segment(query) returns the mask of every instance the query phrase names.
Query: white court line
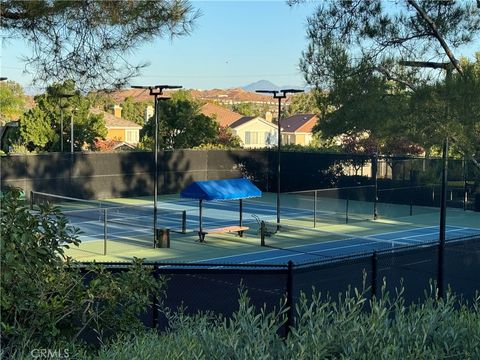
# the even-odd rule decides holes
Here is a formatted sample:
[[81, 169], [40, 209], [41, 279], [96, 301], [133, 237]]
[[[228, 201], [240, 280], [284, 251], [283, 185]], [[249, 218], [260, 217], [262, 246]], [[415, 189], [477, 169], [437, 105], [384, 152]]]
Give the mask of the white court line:
[[[437, 232], [435, 232], [420, 234], [403, 237], [400, 239], [410, 239], [415, 237], [419, 237], [426, 236], [434, 235], [438, 234], [438, 230]], [[463, 227], [465, 228], [459, 228], [450, 230], [446, 230], [447, 233], [455, 232], [460, 231], [469, 230], [474, 228]], [[422, 240], [418, 240], [418, 242], [423, 242]], [[388, 241], [390, 240], [385, 240]]]
[[[364, 236], [356, 238], [355, 237], [338, 240], [327, 241], [320, 243], [312, 243], [303, 245], [299, 245], [286, 248], [283, 249], [286, 251], [301, 247], [323, 244], [331, 244], [337, 242], [343, 242], [347, 240], [358, 240], [365, 239], [375, 241], [381, 243], [392, 244], [411, 245], [411, 244], [398, 241], [395, 241], [399, 239], [391, 240], [377, 239], [372, 237], [373, 235], [369, 236]], [[243, 256], [249, 256], [257, 254], [265, 254], [282, 250], [282, 248], [277, 248], [273, 250], [251, 252], [237, 255], [232, 255], [202, 260], [199, 262], [204, 262], [238, 257]], [[334, 250], [345, 249], [352, 247], [361, 246], [367, 245], [369, 243], [360, 243], [362, 244], [346, 245], [348, 246], [330, 247], [325, 249], [314, 251], [310, 251], [305, 254], [311, 253]], [[282, 256], [271, 258], [259, 259], [246, 262], [244, 263], [246, 264], [264, 260], [270, 260], [278, 258], [288, 257], [288, 255], [282, 255]], [[448, 231], [458, 231], [471, 229], [473, 228], [461, 228]], [[434, 226], [426, 227], [427, 229], [432, 228], [437, 228]], [[398, 233], [403, 231], [396, 231], [390, 233]], [[420, 235], [416, 235], [410, 237], [426, 235], [424, 234]], [[293, 256], [304, 255], [302, 254], [297, 254]], [[427, 233], [430, 235], [436, 233]], [[424, 228], [417, 228], [418, 230]], [[403, 239], [409, 238], [408, 236]], [[381, 236], [382, 234], [376, 234]]]
[[[275, 257], [271, 258], [261, 259], [260, 260], [273, 260], [287, 257], [300, 256], [304, 256], [306, 255], [319, 253], [328, 251], [333, 250], [345, 249], [350, 248], [368, 245], [370, 243], [363, 243], [361, 244], [357, 244], [340, 247], [323, 249], [321, 250], [310, 251], [303, 253], [296, 253], [295, 255], [291, 255], [292, 253], [285, 255]], [[331, 256], [327, 255], [322, 256], [326, 259], [330, 259], [334, 258], [339, 255], [337, 255]], [[247, 264], [256, 262], [259, 260], [252, 260], [252, 261], [244, 262], [241, 264]], [[284, 250], [287, 251], [292, 248], [285, 248]], [[281, 248], [280, 248], [276, 250], [282, 250]], [[386, 243], [388, 242], [383, 242]], [[314, 245], [316, 244], [311, 244]]]
[[[200, 262], [204, 262], [208, 261], [225, 259], [237, 257], [242, 256], [248, 256], [256, 254], [266, 254], [272, 252], [277, 252], [283, 250], [288, 251], [289, 249], [293, 249], [302, 247], [336, 243], [337, 242], [343, 242], [347, 240], [360, 240], [365, 238], [363, 237], [353, 237], [349, 238], [344, 239], [327, 241], [320, 243], [313, 243], [293, 246], [285, 248], [276, 248], [271, 250], [250, 252], [237, 255], [232, 255], [208, 259], [199, 261]], [[326, 249], [318, 250], [313, 251], [315, 252], [331, 250], [344, 249], [351, 247], [367, 245], [369, 242], [365, 243], [335, 247], [330, 247]], [[395, 244], [391, 241], [383, 241], [377, 240], [377, 242]], [[264, 259], [259, 260], [267, 260], [275, 258], [268, 258]], [[373, 241], [375, 239], [368, 239]]]

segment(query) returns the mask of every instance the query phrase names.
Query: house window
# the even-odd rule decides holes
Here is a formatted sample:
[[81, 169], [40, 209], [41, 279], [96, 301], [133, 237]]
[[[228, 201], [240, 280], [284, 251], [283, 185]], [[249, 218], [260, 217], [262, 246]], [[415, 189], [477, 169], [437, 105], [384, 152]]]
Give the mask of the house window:
[[267, 145], [274, 145], [274, 138], [273, 133], [269, 132], [264, 132], [264, 144]]
[[139, 141], [139, 136], [138, 131], [134, 130], [126, 130], [126, 142], [133, 143], [135, 143]]
[[254, 144], [258, 144], [259, 134], [258, 132], [245, 131], [245, 144], [248, 145]]

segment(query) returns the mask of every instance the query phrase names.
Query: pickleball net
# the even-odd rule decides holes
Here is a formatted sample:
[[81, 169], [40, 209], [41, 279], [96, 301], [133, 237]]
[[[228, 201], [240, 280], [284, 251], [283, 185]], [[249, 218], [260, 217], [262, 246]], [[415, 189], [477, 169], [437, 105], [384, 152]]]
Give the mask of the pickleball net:
[[[30, 199], [30, 207], [33, 211], [39, 204], [53, 204], [59, 207], [72, 225], [79, 227], [85, 233], [94, 232], [98, 237], [99, 229], [89, 230], [101, 226], [103, 229], [114, 226], [118, 227], [123, 226], [128, 228], [132, 231], [140, 229], [151, 232], [154, 226], [153, 221], [153, 206], [138, 205], [130, 206], [125, 206], [121, 204], [99, 200], [88, 200], [45, 193], [32, 191]], [[185, 233], [187, 230], [187, 211], [167, 208], [157, 208], [157, 228], [169, 228], [171, 231]]]
[[[394, 231], [374, 233], [375, 231], [356, 233], [339, 232], [316, 228], [308, 228], [289, 224], [284, 222], [280, 223], [270, 221], [260, 220], [257, 232], [260, 239], [260, 245], [279, 250], [277, 258], [287, 258], [294, 257], [301, 262], [321, 261], [321, 259], [332, 259], [347, 256], [369, 254], [379, 251], [397, 250], [401, 248], [429, 246], [433, 243], [438, 242], [438, 226], [424, 226], [408, 227]], [[474, 235], [477, 230], [470, 228], [452, 227], [451, 231], [447, 233], [447, 241]]]

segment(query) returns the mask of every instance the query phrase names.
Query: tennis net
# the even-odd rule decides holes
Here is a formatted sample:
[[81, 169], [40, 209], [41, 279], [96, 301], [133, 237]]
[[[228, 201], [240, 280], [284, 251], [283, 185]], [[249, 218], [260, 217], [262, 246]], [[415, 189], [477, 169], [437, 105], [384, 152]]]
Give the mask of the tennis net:
[[[261, 245], [270, 248], [280, 250], [281, 254], [276, 257], [293, 257], [299, 262], [307, 262], [346, 256], [359, 255], [376, 251], [395, 250], [399, 248], [414, 246], [424, 246], [438, 240], [438, 227], [416, 228], [406, 228], [402, 230], [383, 233], [345, 233], [316, 228], [307, 228], [290, 224], [264, 221], [260, 221], [258, 231]], [[447, 236], [451, 238], [456, 238], [461, 234], [457, 232]]]
[[[128, 226], [132, 229], [153, 229], [153, 207], [141, 205], [129, 206], [122, 206], [121, 204], [97, 200], [88, 200], [75, 198], [40, 192], [32, 191], [30, 199], [30, 207], [33, 209], [40, 204], [50, 203], [59, 206], [72, 225], [79, 227], [82, 231], [87, 232], [83, 229], [92, 228], [98, 223], [106, 228], [113, 226], [112, 224]], [[172, 231], [185, 233], [187, 230], [187, 211], [165, 208], [157, 208], [157, 228], [168, 228]]]
[[[80, 228], [99, 223], [109, 227], [113, 224], [121, 225], [129, 227], [133, 229], [138, 228], [153, 229], [153, 208], [150, 206], [129, 206], [127, 207], [113, 207], [97, 209], [73, 210], [63, 212], [67, 217], [72, 225], [80, 226]], [[187, 214], [186, 210], [157, 209], [157, 219], [156, 228], [169, 228], [171, 231], [185, 233], [187, 230]]]
[[289, 211], [296, 212], [302, 212], [305, 225], [315, 227], [322, 224], [337, 224], [368, 220], [373, 218], [374, 209], [375, 189], [374, 185], [361, 186], [338, 188], [320, 189], [282, 193], [281, 196], [283, 204], [282, 209], [282, 214], [287, 218]]
[[102, 208], [110, 206], [107, 202], [103, 202], [99, 200], [89, 200], [63, 196], [41, 192], [31, 191], [30, 194], [30, 209], [34, 209], [34, 207], [43, 204], [53, 204], [60, 207], [63, 210], [73, 210]]

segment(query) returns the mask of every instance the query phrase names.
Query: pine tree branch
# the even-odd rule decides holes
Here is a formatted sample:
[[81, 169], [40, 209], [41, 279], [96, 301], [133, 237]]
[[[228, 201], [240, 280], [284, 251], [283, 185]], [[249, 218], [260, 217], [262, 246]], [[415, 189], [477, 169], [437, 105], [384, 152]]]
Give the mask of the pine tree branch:
[[[463, 71], [458, 61], [454, 56], [448, 45], [439, 31], [436, 25], [424, 10], [419, 6], [415, 0], [407, 0], [409, 4], [413, 6], [419, 14], [425, 21], [431, 30], [435, 38], [437, 38], [449, 59], [452, 64], [459, 73], [463, 75]], [[477, 3], [480, 2], [480, 0], [477, 0]]]

